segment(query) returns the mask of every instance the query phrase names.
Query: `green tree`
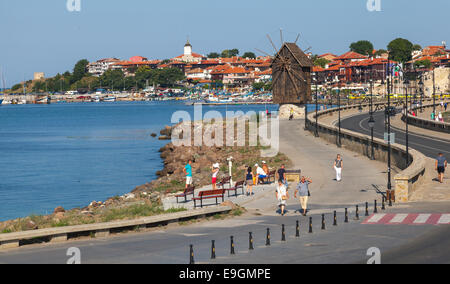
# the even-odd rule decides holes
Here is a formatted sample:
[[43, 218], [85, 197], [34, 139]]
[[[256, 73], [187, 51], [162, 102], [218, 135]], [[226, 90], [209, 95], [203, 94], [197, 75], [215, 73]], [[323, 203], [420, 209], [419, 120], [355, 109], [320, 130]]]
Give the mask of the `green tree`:
[[432, 64], [430, 60], [428, 59], [424, 59], [426, 60], [421, 60], [414, 62], [414, 67], [417, 68], [423, 68], [423, 67], [427, 68], [431, 68], [432, 66]]
[[226, 50], [222, 51], [221, 57], [225, 58], [229, 58], [234, 57], [239, 55], [239, 50], [237, 49], [233, 49], [229, 50]]
[[89, 63], [89, 61], [85, 59], [82, 59], [76, 63], [74, 67], [73, 74], [70, 81], [71, 81], [72, 84], [82, 79], [87, 73], [87, 66]]
[[219, 58], [220, 56], [220, 54], [216, 52], [212, 52], [208, 54], [207, 57], [208, 58]]
[[252, 87], [254, 91], [256, 91], [260, 90], [264, 88], [265, 84], [264, 82], [260, 82], [256, 83], [257, 82], [253, 83]]
[[11, 89], [12, 91], [16, 91], [20, 89], [21, 87], [22, 89], [22, 84], [18, 83], [20, 84], [17, 84], [13, 85]]
[[388, 50], [382, 49], [380, 49], [376, 51], [374, 55], [376, 56], [380, 56], [388, 52], [386, 51]]
[[314, 61], [314, 65], [317, 66], [321, 66], [319, 67], [325, 68], [325, 67], [329, 62], [330, 64], [330, 61], [324, 58], [316, 58]]
[[255, 53], [251, 52], [246, 52], [241, 56], [244, 58], [250, 58], [255, 59], [256, 57]]
[[374, 48], [373, 44], [369, 41], [365, 40], [362, 40], [355, 42], [350, 45], [350, 50], [354, 52], [356, 52], [363, 55], [368, 55], [368, 56], [372, 55]]
[[412, 58], [413, 44], [408, 40], [401, 38], [397, 38], [389, 43], [388, 47], [390, 60], [391, 59], [402, 63], [404, 63], [411, 60]]
[[422, 49], [421, 45], [417, 44], [414, 44], [413, 47], [413, 51], [418, 51], [422, 50]]

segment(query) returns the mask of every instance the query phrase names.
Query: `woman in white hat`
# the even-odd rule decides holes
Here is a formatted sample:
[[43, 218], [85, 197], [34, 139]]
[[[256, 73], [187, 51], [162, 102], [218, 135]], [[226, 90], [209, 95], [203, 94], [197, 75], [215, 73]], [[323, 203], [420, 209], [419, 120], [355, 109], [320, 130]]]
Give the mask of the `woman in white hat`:
[[218, 176], [220, 166], [219, 163], [215, 163], [214, 165], [213, 163], [212, 170], [212, 189], [214, 190], [218, 189], [216, 188], [217, 178], [217, 174]]

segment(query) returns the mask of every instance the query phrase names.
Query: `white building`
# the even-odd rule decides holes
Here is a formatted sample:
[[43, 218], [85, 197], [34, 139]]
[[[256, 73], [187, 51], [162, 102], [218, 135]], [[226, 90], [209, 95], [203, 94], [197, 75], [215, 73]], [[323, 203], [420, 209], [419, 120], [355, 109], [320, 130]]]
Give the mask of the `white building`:
[[101, 76], [102, 75], [114, 64], [120, 62], [120, 60], [115, 58], [105, 58], [107, 59], [102, 59], [95, 62], [89, 63], [87, 67], [89, 73], [97, 77]]
[[201, 62], [204, 57], [201, 54], [195, 53], [192, 51], [192, 46], [188, 40], [184, 47], [184, 54], [177, 57], [173, 58], [174, 61], [179, 61], [187, 63]]

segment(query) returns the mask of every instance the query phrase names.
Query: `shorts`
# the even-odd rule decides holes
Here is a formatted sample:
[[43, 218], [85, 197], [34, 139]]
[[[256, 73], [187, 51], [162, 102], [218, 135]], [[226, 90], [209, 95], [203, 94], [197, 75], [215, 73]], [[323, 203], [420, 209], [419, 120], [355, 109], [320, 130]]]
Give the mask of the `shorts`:
[[267, 175], [259, 175], [258, 178], [262, 179], [263, 178], [267, 178]]
[[252, 186], [254, 183], [253, 179], [250, 179], [246, 181], [246, 184], [250, 186]]
[[216, 184], [217, 182], [217, 177], [213, 177], [212, 180], [212, 184]]
[[444, 166], [440, 166], [436, 168], [438, 169], [437, 170], [439, 174], [445, 173], [445, 167]]
[[189, 176], [187, 176], [186, 179], [186, 185], [192, 185], [193, 178]]

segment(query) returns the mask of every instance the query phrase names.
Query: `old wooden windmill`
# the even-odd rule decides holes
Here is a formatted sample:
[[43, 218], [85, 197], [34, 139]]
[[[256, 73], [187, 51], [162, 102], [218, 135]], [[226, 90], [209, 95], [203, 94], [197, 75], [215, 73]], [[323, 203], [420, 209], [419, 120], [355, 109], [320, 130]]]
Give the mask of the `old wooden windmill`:
[[306, 55], [297, 45], [296, 43], [284, 43], [276, 55], [272, 62], [272, 76], [273, 80], [272, 84], [273, 92], [273, 101], [277, 104], [304, 104], [311, 99], [311, 73], [313, 65], [312, 61]]

